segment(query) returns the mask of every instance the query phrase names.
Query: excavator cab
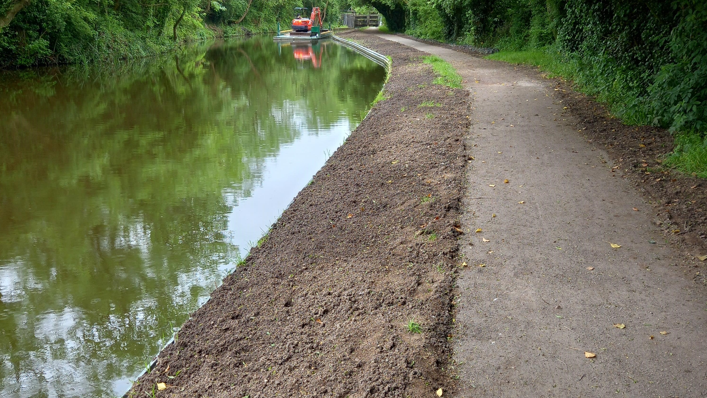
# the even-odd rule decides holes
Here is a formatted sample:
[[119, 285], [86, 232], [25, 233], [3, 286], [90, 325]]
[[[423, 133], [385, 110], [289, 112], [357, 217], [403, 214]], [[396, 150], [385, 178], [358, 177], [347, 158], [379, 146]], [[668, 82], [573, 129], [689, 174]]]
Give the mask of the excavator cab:
[[294, 18], [291, 27], [293, 31], [298, 32], [308, 32], [311, 27], [311, 22], [308, 16], [308, 9], [303, 7], [294, 7]]
[[321, 33], [322, 21], [322, 15], [319, 7], [313, 7], [310, 17], [305, 17], [308, 9], [303, 7], [294, 7], [295, 17], [292, 22], [292, 30], [295, 32], [310, 32], [314, 35]]

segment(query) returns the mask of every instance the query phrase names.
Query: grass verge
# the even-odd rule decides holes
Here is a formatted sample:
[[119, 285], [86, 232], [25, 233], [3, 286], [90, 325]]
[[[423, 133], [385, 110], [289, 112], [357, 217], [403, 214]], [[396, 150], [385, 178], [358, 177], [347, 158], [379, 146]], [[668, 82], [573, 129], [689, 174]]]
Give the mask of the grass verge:
[[454, 88], [462, 88], [462, 78], [456, 71], [452, 65], [436, 56], [425, 56], [423, 59], [423, 63], [432, 65], [434, 72], [438, 77], [432, 83]]
[[707, 137], [701, 137], [697, 134], [682, 133], [677, 135], [675, 142], [675, 148], [672, 154], [666, 160], [664, 164], [674, 168], [682, 172], [687, 173], [700, 178], [707, 179]]

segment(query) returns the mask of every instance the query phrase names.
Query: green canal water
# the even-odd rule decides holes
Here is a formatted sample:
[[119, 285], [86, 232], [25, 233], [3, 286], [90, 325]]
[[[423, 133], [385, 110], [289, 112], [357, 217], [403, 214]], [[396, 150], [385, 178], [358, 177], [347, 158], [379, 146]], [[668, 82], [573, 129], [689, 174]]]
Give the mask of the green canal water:
[[188, 315], [206, 301], [210, 293], [269, 227], [360, 121], [383, 84], [385, 73], [382, 67], [334, 43], [295, 48], [274, 43], [267, 37], [190, 48], [176, 55], [106, 66], [55, 68], [0, 73], [0, 397], [120, 397]]

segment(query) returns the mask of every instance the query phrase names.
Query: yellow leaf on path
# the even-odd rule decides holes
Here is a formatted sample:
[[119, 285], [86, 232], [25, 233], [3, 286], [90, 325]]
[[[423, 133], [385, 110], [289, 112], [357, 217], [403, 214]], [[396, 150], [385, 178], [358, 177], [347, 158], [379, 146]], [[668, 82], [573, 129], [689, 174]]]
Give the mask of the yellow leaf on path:
[[701, 256], [697, 256], [697, 258], [701, 261], [707, 261], [707, 255], [703, 255]]
[[354, 215], [350, 213], [347, 215], [347, 216], [348, 219], [352, 218]]
[[509, 180], [508, 179], [504, 179], [504, 183], [509, 183]]
[[586, 267], [586, 269], [591, 271], [594, 270], [594, 267]]
[[461, 265], [462, 267], [466, 267], [468, 264], [465, 262], [464, 261]]
[[634, 207], [633, 210], [634, 211], [640, 211], [638, 209]]
[[479, 233], [483, 232], [482, 231], [482, 230], [483, 229], [479, 228], [474, 232]]
[[482, 241], [485, 242], [489, 242], [491, 241], [485, 238], [482, 238]]
[[399, 162], [398, 160], [395, 160], [390, 163], [395, 164]]
[[640, 144], [639, 146], [640, 148], [644, 148], [647, 147], [643, 144]]
[[492, 187], [495, 187], [495, 184], [491, 184], [488, 186]]
[[654, 338], [653, 334], [652, 336], [651, 334], [649, 337], [650, 340], [653, 340]]
[[662, 335], [666, 335], [670, 333], [666, 331], [665, 331], [660, 331], [661, 336]]
[[589, 352], [585, 352], [585, 357], [588, 358], [595, 358], [596, 356], [596, 354]]
[[485, 267], [485, 264], [480, 264], [477, 266], [481, 267]]
[[615, 249], [620, 248], [621, 248], [621, 245], [616, 244], [612, 243], [610, 243], [611, 247]]
[[165, 390], [167, 387], [165, 383], [157, 383], [157, 386], [158, 390]]
[[443, 393], [443, 391], [441, 387], [440, 390], [439, 388], [436, 392], [436, 394], [438, 397], [442, 397]]
[[[496, 215], [494, 212], [492, 215], [492, 218], [495, 218], [496, 216]], [[705, 257], [707, 257], [706, 255]]]
[[526, 202], [522, 201], [517, 202], [520, 204], [524, 204]]
[[623, 325], [622, 323], [620, 324], [614, 324], [613, 326], [620, 329], [624, 329], [626, 327], [624, 323]]

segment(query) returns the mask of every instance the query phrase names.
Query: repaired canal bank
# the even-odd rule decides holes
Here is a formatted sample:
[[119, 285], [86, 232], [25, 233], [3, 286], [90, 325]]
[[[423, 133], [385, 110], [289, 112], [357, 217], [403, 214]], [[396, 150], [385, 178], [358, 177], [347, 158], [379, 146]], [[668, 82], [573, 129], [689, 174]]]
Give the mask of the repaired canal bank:
[[[434, 396], [440, 388], [445, 396], [554, 396], [626, 393], [637, 396], [705, 395], [704, 370], [705, 280], [699, 263], [702, 245], [689, 240], [698, 230], [678, 237], [674, 227], [662, 236], [656, 222], [676, 209], [665, 210], [668, 196], [654, 191], [640, 197], [634, 187], [648, 173], [629, 162], [669, 133], [621, 125], [596, 108], [596, 103], [569, 98], [562, 83], [556, 86], [534, 73], [393, 36], [384, 36], [411, 48], [359, 32], [347, 36], [393, 58], [393, 73], [380, 102], [275, 225], [268, 239], [185, 326], [177, 342], [162, 354], [155, 370], [132, 391], [175, 396], [351, 396]], [[442, 57], [456, 67], [476, 103], [470, 112], [467, 93], [428, 84], [434, 78], [413, 47]], [[690, 220], [701, 219], [705, 201], [701, 181], [674, 174], [670, 184], [689, 187]], [[638, 136], [646, 144], [620, 147]], [[473, 266], [458, 275], [454, 265]], [[469, 113], [474, 125], [469, 133]]]
[[[430, 65], [423, 63], [424, 53], [380, 38], [355, 32], [345, 36], [393, 58], [393, 67], [384, 91], [385, 100], [378, 104], [278, 219], [260, 246], [252, 249], [248, 259], [213, 292], [209, 301], [189, 318], [172, 343], [159, 356], [154, 370], [139, 379], [127, 396], [141, 396], [155, 392], [162, 396], [284, 397], [297, 396], [428, 396], [441, 388], [447, 392], [455, 383], [446, 366], [451, 353], [452, 290], [456, 276], [465, 158], [464, 138], [469, 128], [468, 91], [432, 84], [436, 77]], [[164, 383], [165, 390], [158, 391], [158, 383]]]

